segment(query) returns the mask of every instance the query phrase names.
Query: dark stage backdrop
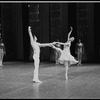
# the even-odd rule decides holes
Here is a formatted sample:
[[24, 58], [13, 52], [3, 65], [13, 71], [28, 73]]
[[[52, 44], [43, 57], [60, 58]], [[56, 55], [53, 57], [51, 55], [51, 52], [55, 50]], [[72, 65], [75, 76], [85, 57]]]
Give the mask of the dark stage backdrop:
[[4, 45], [5, 43], [6, 54], [4, 58], [5, 61], [10, 61], [23, 60], [24, 56], [23, 50], [24, 52], [23, 45], [23, 31], [22, 26], [23, 28], [22, 23], [22, 6], [21, 4], [7, 3], [1, 3], [1, 18], [2, 22], [1, 20], [2, 24], [1, 22], [2, 26], [2, 34]]
[[73, 28], [73, 30], [71, 36], [71, 37], [75, 37], [75, 39], [73, 43], [72, 41], [71, 50], [71, 54], [76, 57], [78, 56], [76, 55], [75, 54], [75, 48], [77, 41], [77, 15], [76, 17], [77, 11], [77, 7], [75, 3], [69, 3], [68, 6], [68, 33], [70, 30], [70, 26], [74, 27]]
[[[76, 17], [85, 13], [81, 11], [85, 11], [86, 15], [87, 21], [82, 20], [82, 22], [87, 22], [85, 23], [87, 26], [87, 30], [84, 30], [83, 28], [80, 30], [82, 34], [83, 42], [85, 45], [86, 50], [87, 54], [87, 62], [89, 61], [91, 62], [95, 60], [95, 58], [97, 58], [99, 57], [98, 53], [96, 53], [99, 47], [99, 44], [97, 47], [97, 43], [99, 43], [95, 41], [97, 40], [99, 41], [97, 33], [99, 32], [99, 26], [97, 26], [97, 23], [99, 23], [99, 19], [98, 14], [100, 8], [99, 7], [99, 3], [98, 6], [91, 3], [92, 4], [86, 3], [88, 4], [79, 3], [79, 7], [76, 3], [49, 3], [51, 4], [45, 3], [40, 3], [39, 6], [39, 25], [41, 25], [37, 28], [40, 30], [36, 33], [34, 33], [37, 37], [38, 38], [38, 42], [42, 43], [46, 43], [56, 41], [59, 39], [59, 41], [64, 42], [67, 40], [67, 36], [69, 31], [70, 31], [70, 26], [73, 26], [73, 31], [71, 36], [75, 36], [75, 40], [72, 44], [71, 50], [72, 54], [76, 57], [75, 50], [75, 46], [79, 37], [78, 28], [78, 27], [82, 27], [82, 24], [78, 26], [78, 24], [82, 18], [83, 17]], [[5, 45], [6, 50], [6, 54], [4, 60], [7, 61], [30, 61], [30, 43], [28, 33], [28, 27], [30, 18], [29, 15], [29, 8], [27, 3], [23, 4], [25, 3], [1, 3], [1, 15], [2, 31], [3, 41]], [[53, 50], [48, 47], [44, 48], [41, 48], [41, 60], [44, 61], [54, 61], [54, 54]], [[33, 26], [32, 25], [32, 30], [34, 30]], [[95, 11], [95, 15], [94, 17], [94, 13]], [[95, 27], [93, 26], [94, 24], [95, 26]], [[83, 7], [84, 9], [81, 8]], [[95, 24], [94, 22], [95, 20]]]
[[95, 43], [94, 48], [94, 56], [95, 54], [94, 58], [95, 57], [94, 61], [96, 62], [100, 62], [100, 26], [99, 28], [100, 20], [100, 13], [99, 15], [100, 7], [100, 3], [95, 3], [94, 6], [94, 45]]

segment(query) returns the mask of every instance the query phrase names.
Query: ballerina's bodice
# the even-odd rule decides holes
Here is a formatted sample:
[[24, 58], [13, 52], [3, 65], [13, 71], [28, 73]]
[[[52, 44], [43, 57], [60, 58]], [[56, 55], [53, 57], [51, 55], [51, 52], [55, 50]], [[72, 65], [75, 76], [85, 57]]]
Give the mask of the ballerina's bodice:
[[66, 45], [64, 45], [63, 53], [64, 51], [64, 53], [69, 52], [70, 54], [70, 49], [71, 43], [70, 42]]

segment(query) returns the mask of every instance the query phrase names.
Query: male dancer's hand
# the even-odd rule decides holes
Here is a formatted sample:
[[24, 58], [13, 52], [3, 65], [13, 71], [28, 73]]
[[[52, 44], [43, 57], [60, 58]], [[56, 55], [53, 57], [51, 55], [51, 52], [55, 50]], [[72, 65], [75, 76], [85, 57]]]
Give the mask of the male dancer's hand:
[[73, 27], [71, 26], [70, 28], [72, 32], [73, 28]]
[[57, 43], [59, 42], [54, 42], [52, 43], [53, 45]]

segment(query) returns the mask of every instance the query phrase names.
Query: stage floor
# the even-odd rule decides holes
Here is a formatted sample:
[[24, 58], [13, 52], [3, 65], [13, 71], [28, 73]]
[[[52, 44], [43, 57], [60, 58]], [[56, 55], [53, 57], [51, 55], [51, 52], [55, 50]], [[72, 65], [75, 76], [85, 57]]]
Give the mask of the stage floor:
[[4, 66], [0, 67], [0, 99], [40, 99], [100, 99], [100, 65], [98, 64], [84, 64], [81, 66], [73, 65], [75, 66], [70, 66], [68, 72], [68, 80], [65, 80], [65, 69], [62, 65], [58, 66], [53, 63], [40, 63], [39, 78], [42, 82], [43, 83], [34, 83], [32, 82], [33, 76], [33, 72], [34, 68], [33, 63], [12, 62], [6, 63], [4, 62]]

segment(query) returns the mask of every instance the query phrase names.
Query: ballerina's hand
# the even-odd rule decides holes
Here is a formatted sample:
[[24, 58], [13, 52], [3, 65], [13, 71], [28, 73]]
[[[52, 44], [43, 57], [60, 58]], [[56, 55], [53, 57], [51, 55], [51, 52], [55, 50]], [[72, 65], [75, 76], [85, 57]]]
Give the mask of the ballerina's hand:
[[52, 43], [51, 47], [54, 48], [54, 45]]
[[55, 43], [50, 43], [49, 47], [53, 47], [51, 46]]
[[28, 29], [30, 30], [31, 28], [29, 25]]
[[56, 44], [58, 42], [53, 42], [52, 45]]

